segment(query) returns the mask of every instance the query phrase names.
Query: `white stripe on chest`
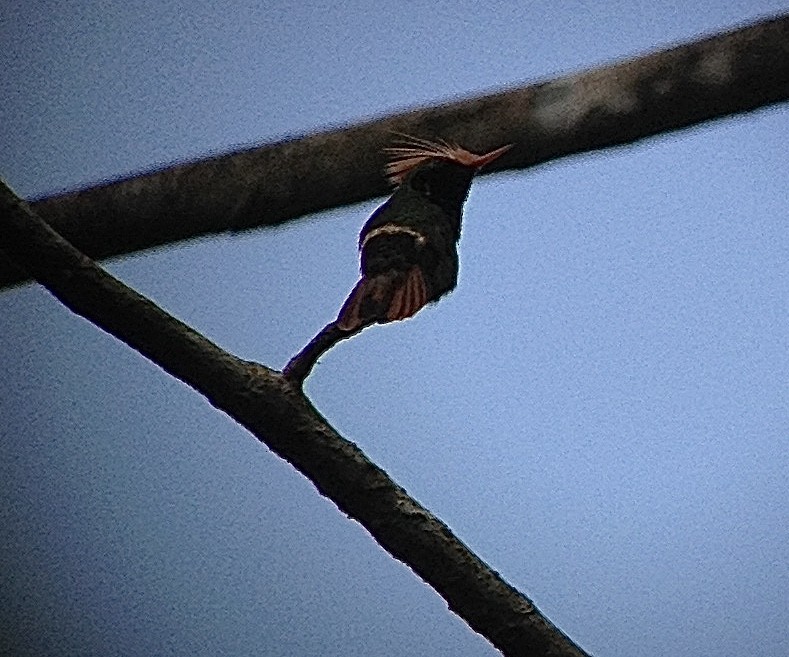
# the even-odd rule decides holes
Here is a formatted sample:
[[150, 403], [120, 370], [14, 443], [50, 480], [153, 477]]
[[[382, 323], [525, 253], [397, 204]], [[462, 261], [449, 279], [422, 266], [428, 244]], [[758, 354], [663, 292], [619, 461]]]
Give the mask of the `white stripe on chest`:
[[387, 235], [407, 235], [412, 236], [420, 248], [427, 242], [427, 238], [422, 234], [411, 228], [394, 224], [386, 224], [372, 230], [364, 236], [359, 246], [359, 250], [363, 250], [369, 241], [377, 237]]

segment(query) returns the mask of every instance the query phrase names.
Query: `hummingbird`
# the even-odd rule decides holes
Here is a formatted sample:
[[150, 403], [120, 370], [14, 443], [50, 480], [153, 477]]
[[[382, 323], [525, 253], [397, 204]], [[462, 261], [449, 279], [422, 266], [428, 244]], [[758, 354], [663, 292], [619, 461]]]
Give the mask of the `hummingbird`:
[[459, 267], [457, 245], [460, 237], [463, 207], [475, 173], [511, 149], [509, 144], [480, 156], [445, 140], [432, 141], [405, 135], [402, 144], [384, 150], [391, 158], [385, 168], [385, 175], [396, 188], [391, 197], [372, 214], [361, 230], [358, 242], [361, 276], [339, 311], [337, 319], [326, 326], [282, 371], [287, 378], [302, 381], [320, 356], [338, 341], [350, 337], [371, 324], [393, 322], [411, 317], [428, 304], [436, 301], [456, 287]]

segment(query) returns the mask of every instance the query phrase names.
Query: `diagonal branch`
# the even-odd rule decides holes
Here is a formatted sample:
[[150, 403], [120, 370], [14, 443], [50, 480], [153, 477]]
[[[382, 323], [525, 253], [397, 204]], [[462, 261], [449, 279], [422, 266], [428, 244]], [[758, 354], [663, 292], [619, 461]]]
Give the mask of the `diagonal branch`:
[[[188, 163], [85, 190], [36, 201], [31, 207], [61, 234], [94, 259], [118, 255], [204, 235], [277, 224], [329, 208], [365, 200], [386, 193], [381, 148], [390, 142], [392, 132], [447, 138], [480, 153], [502, 143], [516, 143], [516, 147], [489, 169], [522, 169], [575, 153], [619, 145], [714, 119], [789, 100], [789, 13], [742, 28], [601, 68], [503, 92], [402, 113], [342, 129]], [[25, 274], [5, 258], [0, 258], [0, 287], [25, 280]]]
[[449, 528], [412, 498], [356, 447], [337, 433], [313, 407], [297, 385], [290, 384], [279, 372], [231, 355], [105, 272], [35, 215], [9, 188], [0, 182], [0, 251], [26, 270], [65, 305], [124, 342], [205, 396], [212, 404], [235, 419], [272, 450], [304, 474], [347, 515], [361, 523], [391, 555], [407, 564], [445, 599], [451, 609], [507, 656], [530, 656], [581, 657], [586, 655], [532, 605], [531, 601], [507, 583], [457, 539]]

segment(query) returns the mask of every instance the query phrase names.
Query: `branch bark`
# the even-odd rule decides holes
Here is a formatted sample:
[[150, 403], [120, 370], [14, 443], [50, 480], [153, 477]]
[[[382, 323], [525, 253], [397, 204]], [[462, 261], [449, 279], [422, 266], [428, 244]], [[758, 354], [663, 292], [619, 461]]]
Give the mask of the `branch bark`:
[[320, 416], [296, 384], [291, 383], [279, 373], [254, 362], [242, 360], [225, 351], [101, 269], [33, 213], [8, 187], [0, 182], [0, 251], [32, 275], [66, 306], [135, 349], [169, 373], [204, 395], [214, 406], [230, 415], [273, 451], [311, 480], [321, 494], [331, 499], [341, 511], [362, 524], [382, 547], [417, 573], [443, 597], [453, 611], [506, 655], [524, 657], [582, 657], [587, 655], [544, 617], [528, 598], [511, 586], [474, 554], [442, 522], [412, 498], [350, 441], [343, 438]]
[[[526, 168], [568, 155], [618, 145], [789, 99], [789, 13], [742, 28], [602, 68], [503, 92], [398, 114], [346, 128], [184, 164], [96, 187], [32, 202], [33, 209], [61, 234], [93, 258], [104, 258], [205, 235], [279, 224], [304, 215], [385, 194], [382, 150], [396, 132], [454, 140], [479, 153], [502, 143], [515, 143], [515, 148], [490, 167], [490, 171]], [[24, 273], [6, 258], [0, 258], [0, 288], [26, 279]]]

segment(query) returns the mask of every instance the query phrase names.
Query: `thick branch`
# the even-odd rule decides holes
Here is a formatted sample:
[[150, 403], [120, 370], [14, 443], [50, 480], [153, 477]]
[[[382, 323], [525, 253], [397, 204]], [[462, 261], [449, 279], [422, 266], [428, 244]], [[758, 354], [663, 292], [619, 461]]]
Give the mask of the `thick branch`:
[[[342, 129], [190, 163], [33, 203], [33, 209], [60, 233], [93, 258], [103, 258], [209, 234], [281, 223], [311, 213], [385, 194], [381, 148], [392, 141], [392, 131], [455, 140], [474, 151], [481, 153], [505, 142], [517, 145], [489, 170], [525, 168], [571, 154], [623, 144], [668, 131], [789, 99], [789, 14], [754, 25], [617, 64], [542, 83], [444, 105], [412, 111]], [[4, 258], [0, 259], [0, 287], [24, 280], [22, 272]]]
[[237, 359], [102, 270], [42, 221], [4, 185], [0, 184], [0, 250], [44, 285], [68, 307], [121, 340], [207, 397], [209, 401], [251, 431], [264, 444], [303, 473], [347, 515], [359, 521], [388, 552], [408, 565], [445, 599], [451, 609], [507, 656], [581, 656], [586, 655], [544, 617], [525, 596], [504, 581], [453, 535], [449, 528], [410, 497], [352, 443], [341, 437], [315, 410], [296, 384], [289, 383], [282, 375], [259, 364]]

